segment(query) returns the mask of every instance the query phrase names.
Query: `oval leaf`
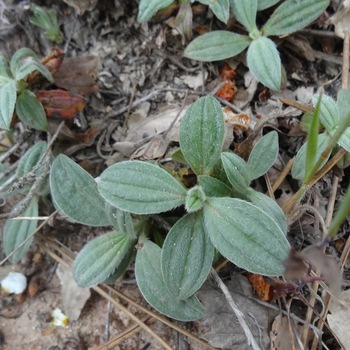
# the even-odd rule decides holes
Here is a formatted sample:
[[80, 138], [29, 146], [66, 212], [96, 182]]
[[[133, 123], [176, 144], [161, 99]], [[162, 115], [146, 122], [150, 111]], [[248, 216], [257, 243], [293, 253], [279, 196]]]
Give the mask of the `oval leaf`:
[[9, 129], [12, 119], [17, 95], [16, 92], [16, 85], [14, 80], [10, 79], [6, 79], [6, 83], [2, 84], [0, 88], [0, 128], [5, 129]]
[[249, 188], [246, 194], [247, 198], [256, 206], [260, 208], [272, 218], [274, 219], [279, 226], [285, 235], [287, 232], [288, 227], [284, 213], [280, 206], [271, 198], [264, 194], [260, 192], [258, 192], [251, 188]]
[[288, 257], [290, 246], [284, 234], [275, 221], [262, 210], [250, 203], [239, 199], [225, 198], [209, 198], [204, 208], [205, 228], [213, 244], [222, 255], [238, 266], [251, 272], [271, 276], [278, 276], [284, 273], [283, 261]]
[[178, 300], [170, 293], [166, 286], [160, 269], [161, 261], [161, 250], [155, 243], [145, 240], [143, 248], [137, 252], [135, 267], [135, 273], [138, 286], [142, 294], [150, 305], [160, 312], [172, 318], [182, 321], [191, 321], [199, 319], [203, 317], [205, 312], [203, 307], [196, 297], [197, 296], [192, 296], [185, 300]]
[[[23, 177], [33, 170], [32, 169], [36, 166], [36, 165], [47, 149], [47, 143], [44, 141], [40, 141], [33, 145], [21, 158], [20, 161], [16, 170], [16, 177], [19, 178]], [[37, 172], [38, 175], [42, 172]]]
[[[4, 251], [7, 256], [14, 251], [18, 250], [8, 259], [13, 264], [14, 264], [20, 261], [26, 252], [29, 248], [34, 238], [29, 239], [21, 248], [17, 249], [20, 245], [30, 237], [37, 228], [38, 206], [38, 199], [35, 195], [30, 202], [27, 208], [20, 216], [26, 217], [30, 217], [34, 220], [20, 219], [10, 219], [6, 221], [3, 231], [3, 247]], [[20, 203], [15, 207], [18, 207], [22, 204]]]
[[[299, 150], [296, 156], [291, 172], [293, 178], [298, 180], [302, 180], [305, 178], [306, 158], [307, 144], [305, 143]], [[318, 135], [317, 150], [314, 163], [311, 168], [315, 165], [323, 152], [325, 151], [330, 140], [330, 136], [325, 133]], [[320, 167], [320, 168], [328, 161], [329, 155], [323, 162]]]
[[229, 6], [230, 8], [229, 0], [199, 0], [199, 2], [203, 4], [208, 6], [217, 18], [226, 24], [227, 24], [229, 17]]
[[50, 174], [50, 187], [53, 201], [56, 207], [74, 221], [85, 225], [94, 226], [109, 226], [110, 222], [105, 209], [106, 204], [98, 192], [96, 182], [93, 177], [68, 157], [61, 154], [53, 162]]
[[175, 223], [169, 232], [164, 242], [161, 257], [161, 264], [164, 281], [168, 289], [174, 297], [180, 300], [186, 299], [192, 295], [199, 289], [206, 279], [211, 269], [214, 253], [214, 248], [204, 229], [203, 212], [201, 211], [196, 213], [186, 215]]
[[16, 113], [21, 121], [26, 125], [37, 130], [46, 131], [48, 126], [47, 121], [46, 115], [43, 107], [39, 101], [36, 98], [35, 94], [28, 90], [24, 90], [17, 98], [16, 109]]
[[250, 32], [257, 30], [256, 21], [257, 6], [258, 0], [230, 0], [230, 3], [235, 16], [238, 22], [239, 22]]
[[279, 2], [281, 0], [258, 0], [258, 11], [260, 11], [268, 8], [271, 7]]
[[232, 189], [223, 182], [213, 177], [204, 175], [200, 175], [199, 177], [198, 175], [198, 183], [203, 189], [206, 195], [210, 197], [230, 197], [232, 194]]
[[157, 11], [170, 5], [175, 1], [173, 0], [140, 0], [139, 4], [138, 13], [138, 19], [137, 17], [138, 22], [143, 22], [147, 21], [156, 14]]
[[4, 53], [0, 53], [0, 77], [2, 77], [11, 78], [11, 74], [9, 68], [7, 58], [2, 54]]
[[250, 184], [250, 170], [248, 165], [242, 158], [235, 154], [231, 152], [223, 152], [221, 156], [222, 163], [226, 173], [228, 179], [232, 185], [234, 189], [240, 193], [245, 193]]
[[12, 57], [10, 64], [10, 68], [13, 75], [16, 81], [22, 80], [26, 78], [29, 74], [36, 70], [40, 72], [48, 81], [53, 82], [53, 78], [51, 74], [47, 68], [41, 63], [33, 51], [28, 48], [22, 48], [15, 52], [15, 53]]
[[186, 57], [200, 61], [209, 62], [223, 60], [237, 55], [240, 53], [250, 44], [251, 40], [249, 36], [236, 34], [228, 31], [214, 31], [202, 35], [191, 42], [185, 50], [184, 55]]
[[329, 0], [303, 0], [299, 1], [295, 0], [286, 0], [277, 8], [266, 23], [262, 30], [263, 34], [267, 36], [274, 35], [285, 35], [299, 30], [305, 27], [313, 21], [315, 20], [325, 11], [329, 4]]
[[257, 39], [252, 41], [248, 49], [247, 54], [247, 63], [250, 70], [253, 75], [263, 84], [267, 87], [273, 90], [280, 90], [281, 82], [281, 61], [278, 52], [274, 43], [268, 38], [264, 36], [262, 36]]
[[98, 189], [103, 198], [113, 206], [125, 211], [137, 214], [145, 214], [158, 213], [168, 211], [185, 203], [186, 191], [184, 187], [167, 172], [163, 169], [156, 165], [139, 161], [124, 161], [116, 164], [110, 167], [103, 172], [98, 183]]
[[251, 181], [258, 178], [266, 173], [271, 167], [275, 162], [277, 158], [279, 149], [278, 140], [278, 135], [276, 131], [272, 131], [262, 137], [255, 145], [251, 152], [248, 160], [248, 164], [250, 168], [250, 179]]
[[136, 241], [123, 233], [115, 231], [96, 238], [89, 242], [79, 253], [74, 261], [73, 276], [78, 285], [83, 288], [90, 287], [104, 281], [113, 274], [117, 270], [122, 273], [118, 268], [122, 266], [125, 271], [125, 264], [122, 262], [128, 261], [133, 252]]
[[183, 155], [188, 163], [197, 175], [209, 175], [212, 171], [215, 164], [219, 159], [223, 144], [225, 128], [223, 114], [220, 105], [214, 97], [209, 96], [198, 99], [188, 110], [181, 121], [180, 130], [180, 144]]

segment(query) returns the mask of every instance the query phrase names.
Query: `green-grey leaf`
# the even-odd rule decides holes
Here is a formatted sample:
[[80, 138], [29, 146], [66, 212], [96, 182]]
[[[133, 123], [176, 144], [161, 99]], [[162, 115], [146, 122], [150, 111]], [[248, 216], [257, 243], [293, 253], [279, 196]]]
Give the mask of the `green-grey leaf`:
[[[23, 177], [32, 171], [33, 167], [37, 165], [38, 162], [47, 149], [47, 143], [44, 141], [39, 141], [32, 146], [21, 158], [17, 167], [16, 172], [16, 177], [19, 178]], [[41, 174], [41, 171], [38, 171], [37, 174]], [[37, 170], [42, 170], [42, 167]]]
[[192, 295], [199, 289], [206, 279], [211, 269], [214, 253], [214, 248], [204, 229], [203, 212], [200, 211], [195, 213], [186, 215], [176, 222], [169, 232], [164, 242], [161, 257], [161, 262], [163, 277], [166, 285], [168, 289], [174, 297], [180, 300], [186, 299]]
[[110, 220], [111, 225], [113, 225], [116, 230], [130, 236], [132, 238], [137, 238], [134, 228], [134, 227], [130, 213], [126, 212], [114, 207], [110, 206], [107, 203], [107, 214]]
[[242, 158], [235, 154], [231, 152], [223, 152], [221, 156], [222, 163], [229, 181], [232, 185], [234, 189], [240, 193], [245, 193], [250, 184], [250, 169], [248, 165]]
[[98, 189], [103, 198], [113, 206], [125, 211], [137, 214], [147, 214], [165, 212], [177, 207], [185, 203], [186, 193], [186, 189], [173, 177], [163, 169], [156, 165], [139, 161], [125, 161], [113, 165], [105, 170], [102, 174], [98, 184]]
[[248, 164], [250, 168], [250, 179], [251, 181], [258, 178], [266, 173], [271, 167], [275, 162], [277, 158], [279, 149], [278, 140], [278, 134], [276, 131], [272, 131], [263, 136], [255, 145], [251, 152], [248, 160]]
[[182, 321], [190, 321], [197, 320], [203, 317], [205, 312], [203, 307], [195, 295], [183, 300], [178, 300], [171, 294], [165, 284], [161, 271], [161, 250], [155, 243], [145, 240], [143, 248], [137, 252], [135, 267], [135, 273], [138, 286], [142, 294], [149, 304], [157, 310], [169, 317]]
[[126, 265], [122, 263], [126, 260], [129, 261], [130, 255], [132, 255], [136, 241], [123, 233], [114, 231], [94, 239], [87, 244], [79, 253], [74, 261], [73, 276], [78, 285], [83, 288], [90, 287], [104, 281], [122, 266]]
[[[305, 174], [306, 154], [307, 144], [305, 143], [299, 150], [296, 156], [295, 161], [292, 168], [291, 174], [294, 179], [302, 180], [305, 178]], [[326, 133], [323, 133], [318, 136], [318, 140], [317, 151], [314, 164], [312, 165], [314, 166], [320, 157], [323, 151], [325, 151], [330, 140], [330, 136]], [[322, 167], [327, 161], [329, 157], [329, 155], [323, 162], [320, 167]]]
[[230, 198], [209, 198], [204, 207], [205, 228], [213, 244], [222, 255], [238, 266], [248, 271], [270, 276], [278, 276], [284, 273], [283, 261], [288, 257], [290, 246], [283, 232], [274, 219], [273, 219], [262, 210], [250, 203], [243, 200]]
[[[31, 236], [36, 229], [38, 220], [37, 221], [38, 213], [38, 199], [35, 195], [29, 203], [28, 208], [20, 215], [23, 217], [30, 217], [34, 220], [24, 219], [10, 219], [6, 221], [3, 231], [3, 247], [4, 251], [7, 256], [14, 251], [26, 240]], [[13, 264], [19, 262], [29, 248], [34, 238], [30, 238], [27, 242], [12, 255], [8, 260]], [[21, 206], [21, 201], [17, 206]]]
[[137, 18], [138, 22], [145, 22], [155, 15], [157, 11], [170, 5], [175, 1], [173, 0], [140, 0], [139, 3], [138, 13], [138, 17]]
[[184, 55], [186, 57], [200, 61], [207, 62], [223, 60], [237, 55], [240, 53], [250, 44], [251, 40], [248, 36], [225, 31], [221, 31], [217, 30], [201, 35], [190, 43], [185, 50]]
[[29, 74], [36, 70], [40, 72], [48, 81], [53, 82], [53, 78], [51, 74], [47, 68], [41, 63], [33, 51], [28, 48], [22, 48], [17, 51], [12, 57], [10, 64], [10, 68], [13, 75], [16, 81], [22, 80], [26, 78]]
[[350, 98], [350, 91], [346, 89], [341, 89], [338, 91], [337, 98], [337, 103], [338, 109], [340, 116], [340, 118], [345, 118], [350, 112], [349, 104]]
[[233, 11], [238, 22], [239, 22], [250, 32], [257, 30], [256, 21], [257, 6], [258, 0], [230, 0], [230, 3]]
[[347, 127], [344, 132], [340, 138], [338, 142], [338, 144], [348, 152], [350, 152], [350, 127]]
[[188, 163], [197, 175], [209, 175], [212, 171], [215, 164], [219, 159], [223, 144], [225, 128], [223, 114], [220, 105], [215, 98], [211, 96], [199, 98], [188, 110], [181, 121], [180, 130], [180, 144], [183, 155]]
[[0, 128], [5, 129], [9, 129], [13, 115], [15, 107], [16, 97], [16, 85], [14, 80], [10, 79], [5, 84], [0, 87]]
[[250, 70], [253, 75], [263, 84], [267, 87], [273, 90], [280, 90], [281, 82], [281, 61], [276, 47], [273, 41], [268, 38], [264, 36], [262, 36], [254, 40], [253, 40], [248, 49], [247, 54], [247, 63]]
[[218, 19], [227, 24], [229, 17], [229, 6], [230, 8], [229, 0], [199, 0], [199, 2], [205, 5], [208, 5]]
[[213, 177], [205, 175], [201, 175], [199, 176], [198, 177], [198, 183], [203, 189], [205, 193], [208, 197], [227, 197], [231, 196], [232, 192], [232, 189], [223, 182]]
[[7, 58], [1, 53], [0, 54], [0, 76], [2, 77], [11, 78], [11, 73], [9, 69], [8, 62]]
[[46, 11], [41, 7], [32, 3], [31, 8], [34, 13], [34, 16], [30, 17], [30, 22], [35, 25], [43, 29], [44, 29], [44, 36], [48, 39], [57, 43], [57, 44], [61, 44], [63, 40], [62, 34], [59, 29], [56, 11], [53, 9]]
[[305, 27], [313, 21], [315, 20], [325, 11], [329, 4], [329, 0], [286, 0], [276, 9], [262, 29], [263, 34], [267, 36], [274, 35], [283, 35], [295, 32]]
[[105, 202], [98, 192], [96, 182], [93, 177], [67, 156], [60, 154], [53, 162], [50, 174], [50, 187], [53, 200], [55, 206], [72, 220], [85, 225], [94, 226], [110, 226], [110, 221], [105, 209]]
[[45, 111], [42, 105], [36, 98], [34, 93], [26, 89], [20, 93], [17, 99], [16, 106], [16, 113], [21, 121], [27, 126], [41, 131], [46, 131], [48, 126], [47, 120], [46, 116]]
[[281, 0], [258, 0], [258, 11], [260, 11], [268, 8], [271, 7], [279, 2]]
[[[331, 135], [335, 132], [335, 129], [339, 123], [340, 117], [338, 107], [335, 101], [331, 97], [326, 95], [322, 95], [321, 103], [320, 108], [320, 121], [322, 124]], [[318, 94], [313, 96], [312, 101], [315, 107], [320, 97]]]
[[287, 232], [288, 226], [286, 220], [283, 210], [280, 207], [273, 199], [262, 193], [258, 192], [251, 188], [250, 187], [246, 193], [247, 197], [253, 204], [261, 209], [268, 215], [275, 220], [275, 221], [279, 226], [285, 235]]

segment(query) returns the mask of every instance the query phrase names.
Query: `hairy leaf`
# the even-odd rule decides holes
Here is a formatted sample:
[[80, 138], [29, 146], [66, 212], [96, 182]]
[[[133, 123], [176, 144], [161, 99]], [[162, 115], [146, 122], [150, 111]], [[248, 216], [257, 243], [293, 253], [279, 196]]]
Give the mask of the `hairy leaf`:
[[185, 50], [184, 55], [186, 57], [200, 61], [209, 62], [223, 60], [237, 55], [240, 53], [250, 44], [251, 40], [249, 36], [236, 34], [231, 32], [218, 30], [201, 35], [190, 43]]
[[[339, 112], [338, 107], [336, 103], [331, 96], [323, 95], [322, 96], [320, 107], [320, 115], [319, 117], [322, 124], [331, 135], [334, 133], [336, 127], [337, 127], [339, 120]], [[314, 105], [315, 107], [320, 97], [318, 94], [313, 96], [312, 100]]]
[[[33, 233], [36, 229], [38, 220], [37, 221], [38, 213], [38, 199], [35, 195], [29, 203], [28, 208], [20, 215], [23, 217], [33, 218], [32, 220], [28, 219], [10, 219], [6, 221], [3, 231], [3, 248], [6, 255], [7, 256], [13, 252], [16, 251], [9, 259], [9, 260], [13, 265], [20, 261], [26, 252], [29, 248], [34, 238], [30, 238], [26, 243], [24, 243]], [[14, 209], [18, 208], [23, 204], [20, 202]]]
[[281, 82], [281, 62], [279, 54], [273, 41], [263, 35], [257, 39], [253, 40], [248, 49], [247, 54], [247, 63], [250, 70], [253, 75], [263, 84], [267, 87], [274, 90], [280, 90]]
[[53, 78], [51, 74], [47, 68], [41, 63], [35, 54], [31, 49], [27, 48], [22, 48], [15, 52], [10, 62], [10, 68], [13, 75], [17, 81], [25, 79], [29, 74], [36, 70], [40, 72], [48, 81], [53, 82]]
[[14, 80], [8, 79], [4, 84], [0, 86], [0, 128], [9, 130], [15, 107], [16, 97], [16, 85]]
[[53, 162], [50, 174], [50, 185], [52, 197], [55, 206], [72, 220], [85, 225], [94, 226], [107, 226], [111, 224], [105, 209], [105, 202], [98, 192], [96, 182], [94, 178], [67, 156], [60, 154]]
[[208, 5], [218, 19], [227, 24], [229, 17], [229, 6], [230, 8], [229, 0], [199, 0], [199, 2], [205, 5]]
[[214, 248], [204, 229], [203, 212], [200, 211], [195, 213], [186, 215], [176, 222], [169, 232], [164, 242], [161, 257], [161, 261], [162, 271], [165, 283], [168, 289], [174, 297], [180, 300], [186, 299], [192, 295], [199, 289], [206, 279], [211, 269], [214, 253]]
[[207, 197], [227, 197], [231, 196], [232, 192], [232, 189], [223, 182], [213, 177], [204, 175], [200, 175], [199, 177], [198, 175], [198, 182], [200, 186], [202, 186], [203, 189]]
[[248, 165], [242, 158], [235, 154], [231, 152], [223, 152], [221, 156], [222, 163], [224, 167], [228, 179], [232, 185], [235, 190], [241, 193], [245, 193], [250, 184], [250, 169]]
[[262, 29], [263, 34], [267, 36], [274, 35], [283, 35], [295, 32], [305, 27], [313, 21], [315, 20], [325, 11], [329, 4], [329, 0], [286, 0], [276, 9]]
[[21, 92], [17, 99], [16, 108], [16, 113], [22, 122], [29, 127], [42, 131], [46, 131], [48, 126], [47, 121], [46, 115], [44, 109], [42, 105], [36, 98], [34, 93], [26, 89]]
[[204, 309], [196, 296], [192, 296], [184, 300], [179, 300], [171, 294], [165, 284], [161, 271], [161, 249], [155, 244], [149, 241], [145, 241], [143, 247], [137, 253], [135, 267], [135, 273], [138, 286], [142, 294], [150, 305], [160, 312], [172, 318], [182, 321], [191, 321], [199, 319], [204, 316]]
[[281, 0], [258, 0], [258, 11], [260, 11], [268, 8], [271, 7], [279, 2]]
[[258, 2], [258, 0], [230, 0], [230, 3], [233, 11], [238, 22], [239, 22], [250, 32], [257, 30], [256, 21], [256, 17]]
[[214, 97], [209, 96], [201, 98], [194, 103], [187, 111], [181, 122], [180, 129], [180, 144], [183, 155], [188, 163], [197, 175], [209, 175], [212, 171], [216, 162], [220, 158], [220, 154], [222, 149], [225, 128], [223, 114], [220, 105]]
[[170, 5], [175, 1], [173, 0], [140, 0], [139, 3], [138, 13], [138, 17], [137, 18], [138, 22], [145, 22], [155, 15], [157, 11], [166, 7]]
[[139, 161], [125, 161], [113, 165], [103, 172], [98, 183], [98, 189], [103, 198], [113, 206], [125, 211], [137, 214], [147, 214], [164, 212], [177, 207], [185, 203], [186, 193], [186, 189], [165, 170], [156, 165]]
[[286, 220], [286, 218], [283, 211], [277, 203], [273, 199], [262, 193], [258, 192], [251, 188], [250, 187], [246, 193], [247, 197], [253, 204], [261, 209], [274, 220], [279, 226], [285, 235], [287, 232], [288, 226]]
[[266, 173], [271, 167], [275, 162], [277, 158], [279, 149], [278, 140], [278, 135], [276, 131], [272, 131], [262, 137], [255, 145], [251, 152], [248, 160], [248, 164], [250, 168], [250, 177], [249, 177], [251, 181], [258, 178]]
[[288, 257], [290, 246], [283, 232], [276, 222], [261, 209], [248, 202], [239, 199], [227, 198], [209, 198], [204, 207], [205, 228], [213, 244], [222, 255], [238, 266], [248, 271], [264, 275], [275, 276], [282, 275], [284, 271], [283, 261]]
[[[104, 281], [118, 270], [121, 274], [127, 268], [123, 262], [128, 261], [133, 252], [136, 241], [123, 233], [114, 231], [94, 239], [87, 244], [79, 253], [74, 261], [73, 276], [78, 285], [83, 288], [90, 287]], [[123, 267], [123, 271], [119, 271], [119, 267]]]

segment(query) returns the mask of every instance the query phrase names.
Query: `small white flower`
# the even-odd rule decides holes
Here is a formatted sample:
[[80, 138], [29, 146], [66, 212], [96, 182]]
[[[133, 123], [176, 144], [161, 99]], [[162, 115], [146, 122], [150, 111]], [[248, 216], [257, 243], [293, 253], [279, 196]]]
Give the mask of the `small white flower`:
[[58, 308], [57, 308], [52, 311], [51, 316], [53, 317], [53, 321], [50, 323], [56, 326], [66, 327], [68, 324], [69, 320], [67, 316], [63, 314], [61, 310]]
[[12, 294], [19, 294], [23, 293], [27, 286], [27, 280], [25, 276], [23, 274], [15, 272], [10, 272], [1, 282], [1, 286], [5, 293]]

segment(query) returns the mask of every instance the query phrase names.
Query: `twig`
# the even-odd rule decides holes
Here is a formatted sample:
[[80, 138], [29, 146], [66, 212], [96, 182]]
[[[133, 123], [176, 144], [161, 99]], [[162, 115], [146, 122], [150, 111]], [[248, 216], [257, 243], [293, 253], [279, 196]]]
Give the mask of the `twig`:
[[24, 133], [16, 143], [4, 153], [0, 156], [0, 163], [3, 163], [5, 159], [15, 152], [21, 145], [22, 143], [23, 142], [27, 140], [29, 136], [29, 133]]
[[227, 287], [220, 278], [216, 271], [212, 268], [211, 273], [219, 287], [222, 291], [226, 299], [236, 316], [244, 332], [247, 339], [248, 345], [252, 346], [254, 350], [261, 350], [261, 348], [257, 343], [254, 338], [252, 333], [245, 319], [245, 317], [241, 310], [240, 310], [238, 306], [233, 299]]

